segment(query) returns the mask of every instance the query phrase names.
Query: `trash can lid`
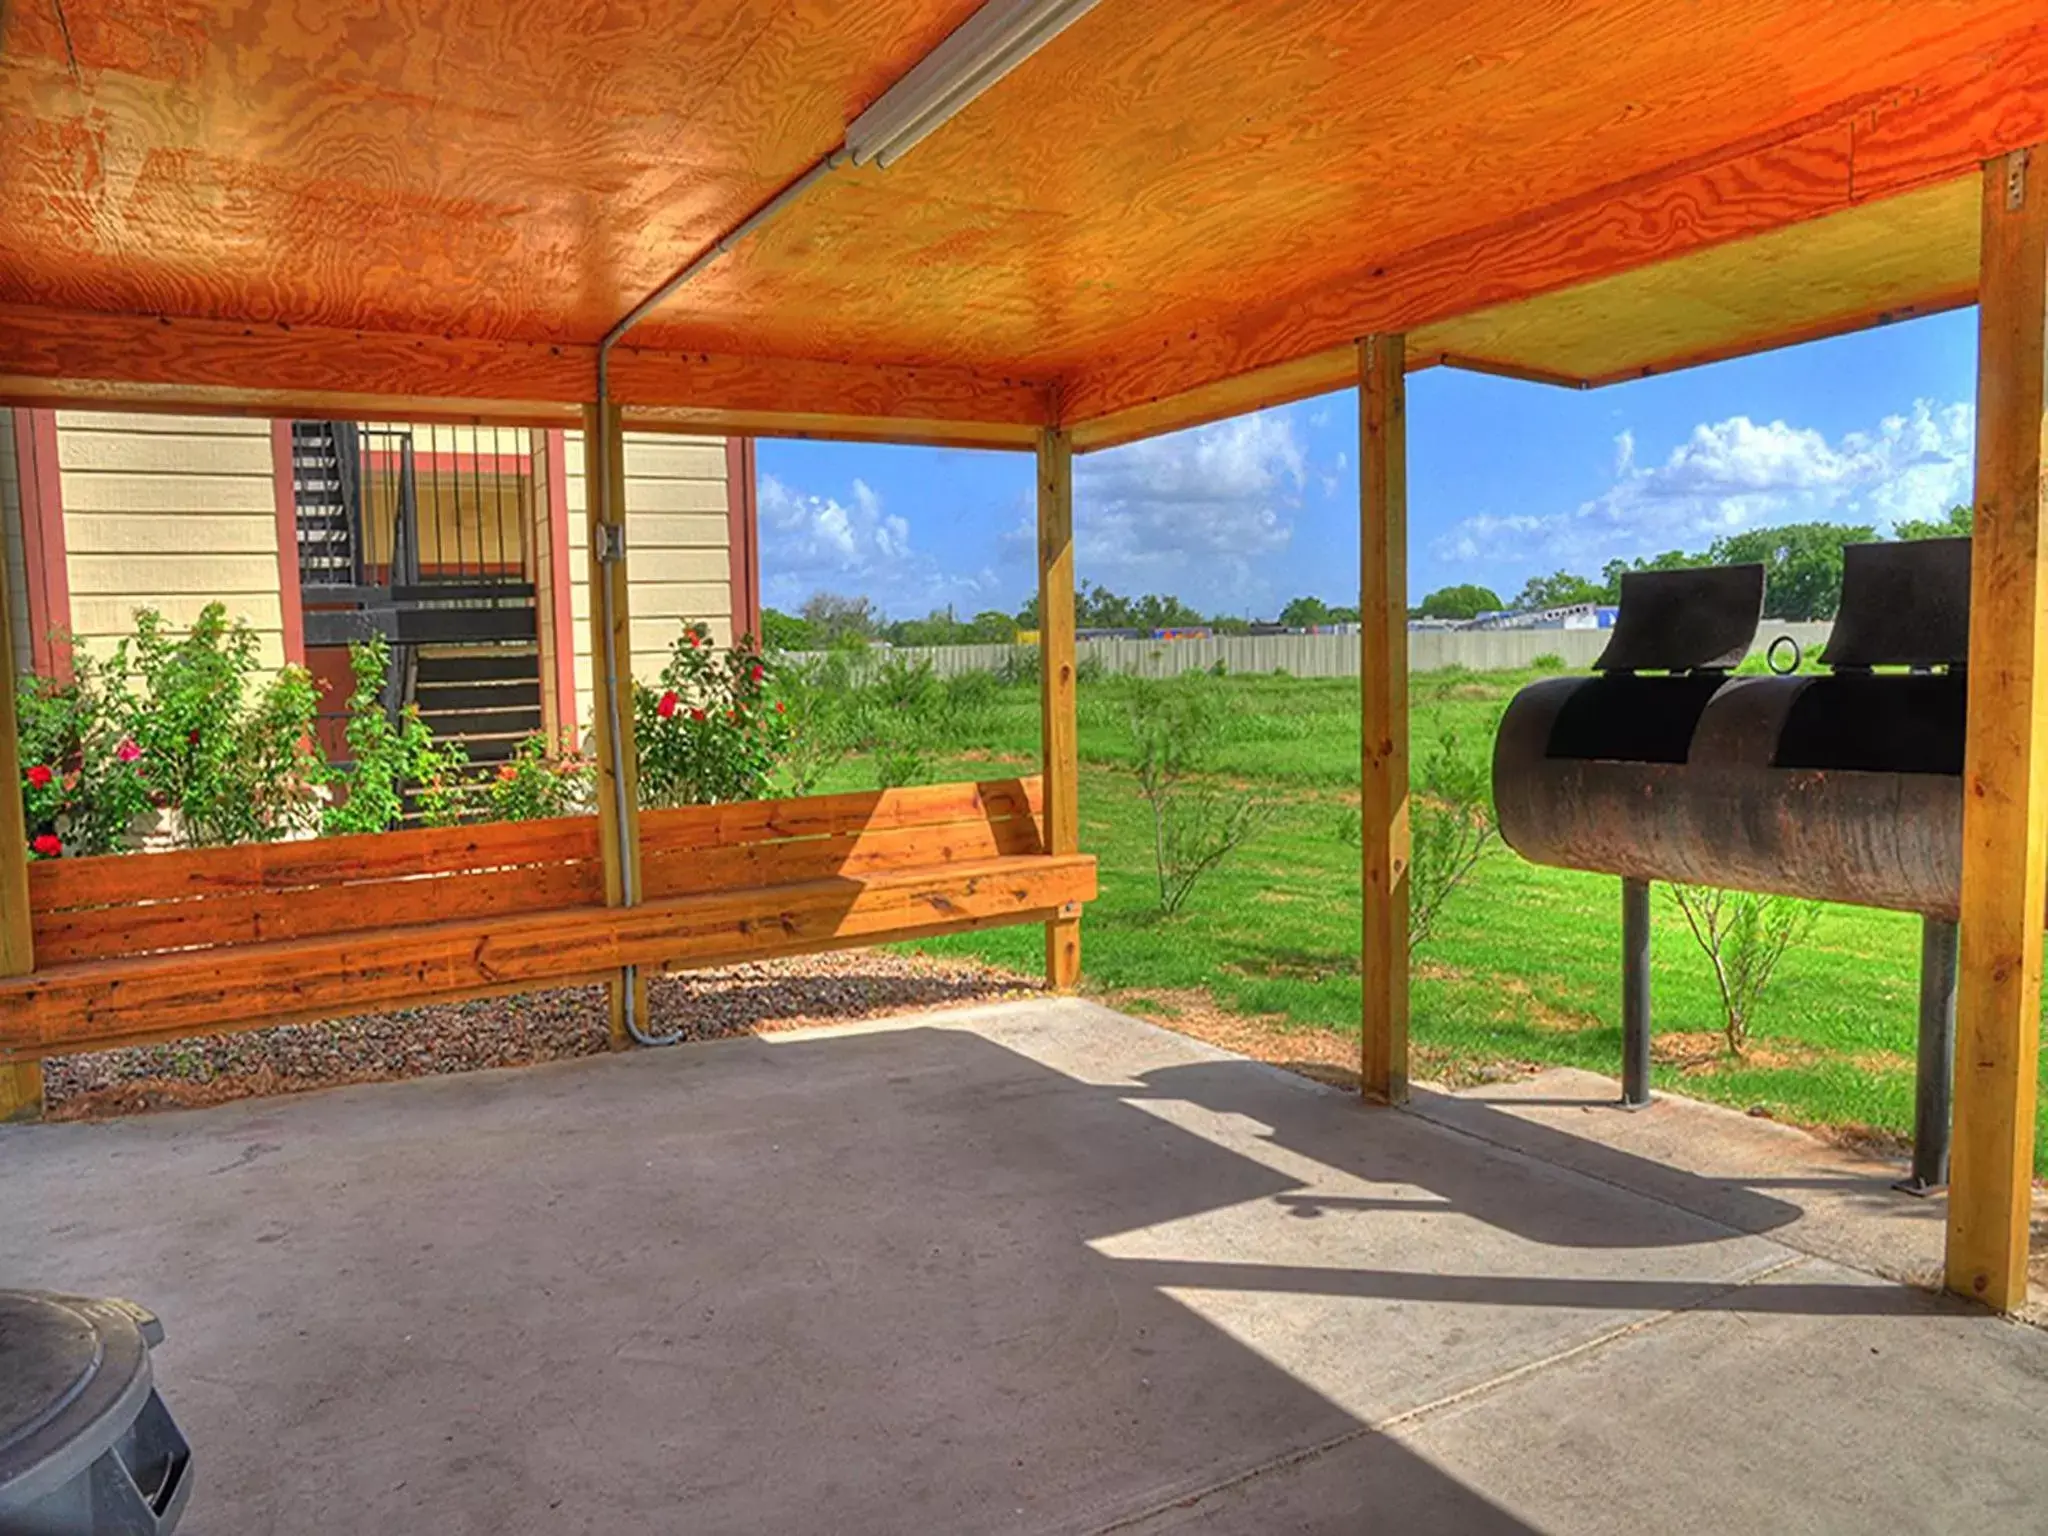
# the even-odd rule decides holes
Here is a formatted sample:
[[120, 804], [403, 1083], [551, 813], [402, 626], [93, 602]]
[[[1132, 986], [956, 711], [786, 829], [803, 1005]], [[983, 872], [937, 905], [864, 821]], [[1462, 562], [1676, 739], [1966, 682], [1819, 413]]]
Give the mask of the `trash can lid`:
[[0, 1510], [31, 1503], [93, 1463], [132, 1423], [152, 1392], [148, 1348], [163, 1336], [155, 1316], [129, 1302], [20, 1291], [0, 1291]]

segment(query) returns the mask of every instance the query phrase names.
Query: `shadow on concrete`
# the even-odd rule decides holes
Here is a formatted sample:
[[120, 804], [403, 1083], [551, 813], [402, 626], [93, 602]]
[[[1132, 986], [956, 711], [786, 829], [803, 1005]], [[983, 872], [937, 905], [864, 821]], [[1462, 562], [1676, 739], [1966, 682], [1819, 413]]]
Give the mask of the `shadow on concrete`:
[[[1414, 1170], [1389, 1159], [1408, 1144], [1403, 1128], [1419, 1117], [1353, 1103], [1358, 1117], [1387, 1120], [1384, 1125], [1334, 1125], [1328, 1117], [1299, 1116], [1270, 1127], [1273, 1141], [1360, 1179], [1412, 1181], [1455, 1208], [1502, 1230], [1549, 1245], [1638, 1247], [1660, 1238], [1639, 1222], [1609, 1224], [1587, 1219], [1584, 1210], [1567, 1202], [1530, 1202], [1519, 1188], [1498, 1178], [1498, 1155], [1436, 1156]], [[1640, 1190], [1652, 1177], [1681, 1196], [1657, 1195], [1690, 1211], [1711, 1202], [1718, 1208], [1712, 1220], [1745, 1233], [1765, 1234], [1798, 1219], [1799, 1208], [1767, 1195], [1739, 1190], [1507, 1115], [1479, 1100], [1458, 1099], [1455, 1128], [1476, 1140], [1583, 1173], [1626, 1190]], [[1259, 1074], [1272, 1070], [1249, 1062], [1217, 1061], [1164, 1068], [1144, 1074], [1145, 1096], [1189, 1101], [1215, 1113], [1243, 1113]], [[1666, 1235], [1671, 1242], [1717, 1241], [1727, 1233], [1691, 1223]], [[1306, 1215], [1310, 1206], [1339, 1209], [1339, 1202], [1302, 1198], [1295, 1214]]]
[[[1143, 1065], [1194, 1049], [1118, 1019], [1090, 1057], [1069, 1012], [1036, 1037], [1062, 1066], [961, 1028], [917, 1028], [699, 1048], [363, 1088], [94, 1126], [53, 1126], [0, 1134], [10, 1193], [0, 1217], [0, 1282], [134, 1296], [166, 1319], [158, 1378], [198, 1451], [193, 1531], [357, 1529], [515, 1532], [613, 1530], [905, 1532], [1164, 1530], [1529, 1532], [1486, 1494], [1368, 1427], [1593, 1337], [1613, 1321], [1572, 1314], [1687, 1306], [1842, 1313], [1896, 1311], [1905, 1295], [1880, 1287], [1742, 1287], [1703, 1260], [1676, 1278], [1533, 1276], [1507, 1268], [1531, 1243], [1606, 1256], [1719, 1242], [1727, 1232], [1622, 1190], [1541, 1166], [1409, 1115], [1370, 1111], [1246, 1061]], [[1369, 1409], [1345, 1406], [1188, 1301], [1187, 1292], [1230, 1292], [1254, 1323], [1292, 1330]], [[1189, 1109], [1257, 1133], [1278, 1154], [1397, 1191], [1338, 1199], [1186, 1122]], [[1328, 1331], [1300, 1303], [1330, 1297], [1395, 1303]], [[1315, 1266], [1234, 1256], [1292, 1238], [1323, 1243]], [[1745, 1218], [1767, 1231], [1794, 1208], [1754, 1195]], [[1308, 1474], [1334, 1446], [1345, 1446], [1343, 1480]], [[1425, 1267], [1457, 1251], [1503, 1272]], [[1442, 1246], [1443, 1213], [1465, 1218], [1460, 1250]], [[1412, 1244], [1414, 1272], [1367, 1259]], [[1155, 1256], [1111, 1255], [1142, 1237]]]

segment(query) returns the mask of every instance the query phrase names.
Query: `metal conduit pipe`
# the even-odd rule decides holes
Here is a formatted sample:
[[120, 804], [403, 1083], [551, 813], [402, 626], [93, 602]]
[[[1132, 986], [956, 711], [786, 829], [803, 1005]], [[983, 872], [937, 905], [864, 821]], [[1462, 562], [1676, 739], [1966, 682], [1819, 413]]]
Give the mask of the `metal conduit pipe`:
[[[612, 476], [608, 458], [609, 361], [612, 350], [627, 333], [699, 273], [802, 196], [811, 186], [851, 160], [843, 144], [807, 169], [678, 270], [629, 310], [602, 338], [597, 352], [596, 395], [598, 432], [587, 450], [593, 454], [598, 529], [613, 527], [615, 514], [621, 517], [616, 538], [594, 531], [595, 555], [602, 565], [613, 565], [625, 557], [622, 509], [612, 506]], [[614, 810], [620, 830], [621, 904], [630, 908], [641, 901], [638, 839], [623, 836], [632, 812], [625, 776], [616, 771], [628, 726], [619, 699], [619, 660], [614, 636], [612, 588], [608, 580], [597, 583], [607, 718], [614, 758]], [[682, 1039], [682, 1030], [654, 1034], [644, 1028], [637, 1015], [637, 966], [623, 967], [623, 1019], [631, 1039], [643, 1046], [671, 1045]]]

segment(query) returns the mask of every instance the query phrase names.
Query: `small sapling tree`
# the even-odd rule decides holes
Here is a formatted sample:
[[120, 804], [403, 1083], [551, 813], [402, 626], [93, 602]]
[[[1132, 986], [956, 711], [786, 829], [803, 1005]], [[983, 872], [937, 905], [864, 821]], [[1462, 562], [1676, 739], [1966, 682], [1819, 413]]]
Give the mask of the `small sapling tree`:
[[1786, 897], [1674, 884], [1666, 888], [1712, 968], [1723, 1013], [1723, 1032], [1730, 1054], [1740, 1057], [1746, 1048], [1759, 1002], [1767, 991], [1785, 954], [1810, 933], [1820, 911], [1817, 903]]
[[1273, 815], [1271, 803], [1239, 787], [1222, 784], [1200, 771], [1220, 729], [1219, 706], [1212, 689], [1196, 675], [1170, 681], [1132, 680], [1127, 697], [1127, 715], [1137, 780], [1151, 814], [1159, 907], [1168, 916], [1179, 912], [1201, 878], [1233, 856]]

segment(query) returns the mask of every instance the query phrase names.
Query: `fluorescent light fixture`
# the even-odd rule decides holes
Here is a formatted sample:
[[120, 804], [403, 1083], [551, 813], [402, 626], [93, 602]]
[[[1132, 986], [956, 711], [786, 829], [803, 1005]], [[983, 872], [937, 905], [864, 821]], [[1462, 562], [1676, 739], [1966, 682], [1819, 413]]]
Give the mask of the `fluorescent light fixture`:
[[1098, 0], [988, 0], [899, 81], [856, 118], [846, 131], [845, 147], [854, 164], [887, 167], [1092, 8]]

